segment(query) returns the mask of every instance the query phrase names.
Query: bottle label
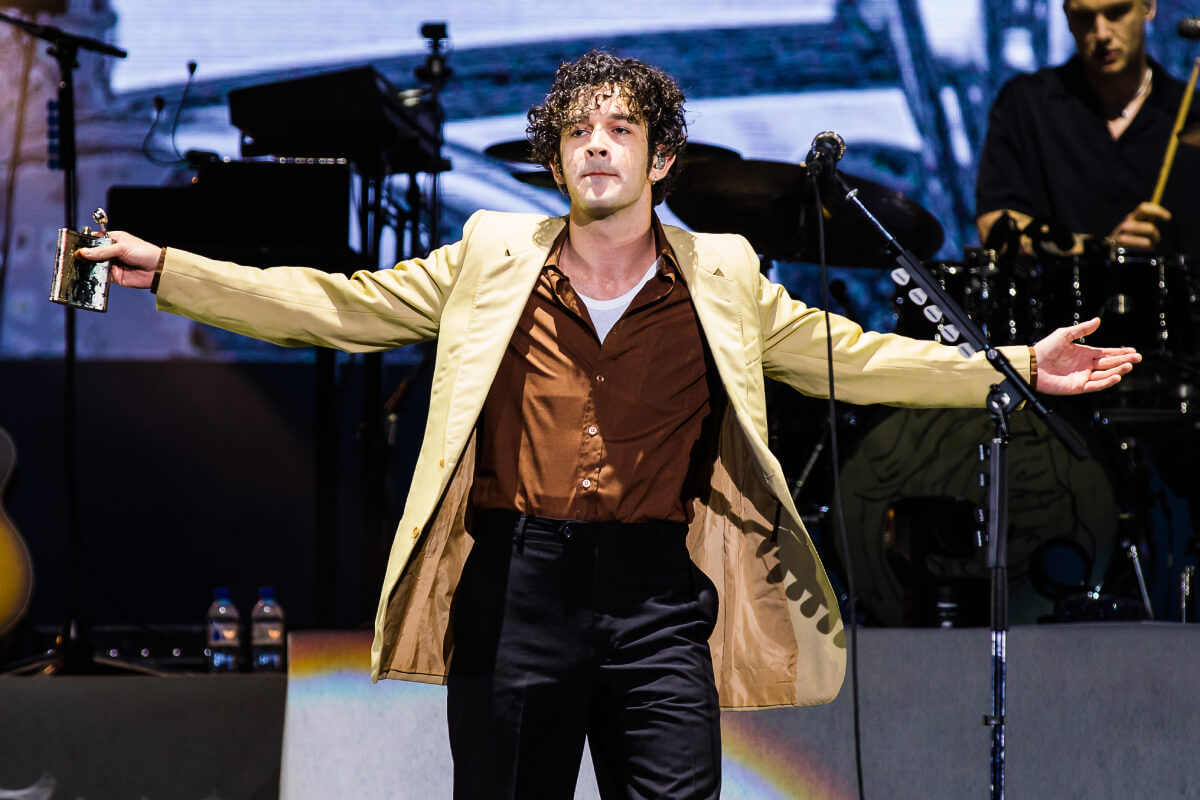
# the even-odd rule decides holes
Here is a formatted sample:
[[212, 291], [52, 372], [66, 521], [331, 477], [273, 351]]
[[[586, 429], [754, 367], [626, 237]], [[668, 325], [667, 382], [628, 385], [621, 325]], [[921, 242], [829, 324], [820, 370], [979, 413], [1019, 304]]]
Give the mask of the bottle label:
[[278, 621], [267, 620], [252, 622], [252, 646], [271, 646], [282, 647], [284, 643], [284, 628]]
[[227, 620], [212, 620], [208, 627], [208, 640], [209, 646], [224, 647], [237, 647], [239, 643], [238, 623]]

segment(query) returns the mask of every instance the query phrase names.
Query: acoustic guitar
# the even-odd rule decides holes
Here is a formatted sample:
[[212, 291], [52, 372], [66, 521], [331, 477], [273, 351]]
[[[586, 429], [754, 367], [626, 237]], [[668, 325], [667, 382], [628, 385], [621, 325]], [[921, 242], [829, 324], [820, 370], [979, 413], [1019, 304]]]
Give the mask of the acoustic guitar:
[[[33, 590], [33, 577], [32, 564], [28, 550], [16, 528], [0, 503], [0, 637], [11, 630], [28, 610]], [[0, 427], [0, 501], [16, 464], [16, 451], [13, 439]]]

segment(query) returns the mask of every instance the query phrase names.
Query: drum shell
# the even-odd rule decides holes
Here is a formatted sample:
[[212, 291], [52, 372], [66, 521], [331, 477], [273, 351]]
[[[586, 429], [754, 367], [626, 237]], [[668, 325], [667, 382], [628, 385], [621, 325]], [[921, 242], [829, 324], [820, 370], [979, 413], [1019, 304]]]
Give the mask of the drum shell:
[[1180, 257], [1164, 258], [1137, 251], [1114, 248], [1103, 252], [1047, 261], [1022, 283], [1027, 294], [1041, 299], [1019, 323], [1026, 331], [1026, 343], [1032, 343], [1056, 328], [1100, 317], [1101, 328], [1086, 341], [1096, 346], [1134, 346], [1147, 358], [1181, 364], [1192, 357], [1200, 343], [1195, 316], [1197, 285], [1192, 265]]
[[1023, 283], [1026, 291], [1043, 299], [1020, 324], [1030, 344], [1059, 327], [1100, 317], [1100, 330], [1082, 340], [1089, 346], [1133, 346], [1140, 352], [1144, 360], [1116, 387], [1094, 398], [1101, 412], [1127, 421], [1176, 422], [1191, 420], [1194, 400], [1200, 387], [1197, 352], [1200, 347], [1200, 305], [1197, 301], [1196, 265], [1180, 257], [1162, 258], [1143, 252], [1111, 248], [1102, 252], [1048, 261]]
[[[929, 262], [924, 266], [966, 314], [979, 326], [991, 344], [1016, 344], [1018, 333], [1018, 289], [1009, 271], [997, 265], [994, 251], [968, 246], [961, 261], [947, 261]], [[896, 288], [893, 301], [896, 318], [895, 332], [914, 338], [943, 341], [938, 325], [925, 317], [922, 309], [910, 301], [904, 288]]]

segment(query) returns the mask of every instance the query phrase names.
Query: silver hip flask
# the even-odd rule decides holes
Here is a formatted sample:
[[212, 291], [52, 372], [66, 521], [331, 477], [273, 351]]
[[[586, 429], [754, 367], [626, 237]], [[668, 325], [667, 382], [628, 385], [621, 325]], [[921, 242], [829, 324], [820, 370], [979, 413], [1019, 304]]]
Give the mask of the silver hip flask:
[[112, 240], [108, 236], [105, 228], [107, 218], [102, 208], [93, 212], [93, 218], [102, 228], [96, 232], [85, 226], [80, 233], [64, 228], [58, 230], [51, 288], [49, 297], [51, 301], [81, 309], [102, 312], [106, 311], [110, 283], [109, 262], [94, 262], [75, 256], [76, 250], [110, 244]]

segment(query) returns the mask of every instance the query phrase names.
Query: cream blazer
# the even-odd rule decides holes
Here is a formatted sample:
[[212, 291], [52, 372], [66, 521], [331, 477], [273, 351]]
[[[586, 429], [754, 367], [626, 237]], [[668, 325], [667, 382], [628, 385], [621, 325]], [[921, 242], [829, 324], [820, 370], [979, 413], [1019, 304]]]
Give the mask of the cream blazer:
[[[302, 268], [253, 269], [169, 249], [157, 295], [158, 308], [284, 346], [319, 345], [357, 352], [380, 350], [437, 338], [430, 409], [417, 465], [386, 568], [371, 655], [371, 677], [443, 683], [453, 649], [450, 620], [455, 589], [471, 542], [462, 524], [473, 470], [475, 424], [503, 354], [564, 219], [481, 211], [469, 218], [460, 241], [389, 269], [346, 276]], [[809, 705], [832, 701], [844, 680], [846, 644], [835, 596], [793, 502], [779, 464], [768, 448], [764, 376], [779, 380], [808, 395], [827, 396], [824, 316], [762, 277], [755, 253], [740, 235], [694, 234], [669, 226], [667, 232], [728, 398], [708, 496], [696, 501], [687, 543], [693, 559], [719, 589], [720, 611], [710, 643], [721, 704], [727, 708]], [[905, 406], [982, 406], [996, 373], [978, 356], [965, 360], [950, 346], [864, 331], [843, 317], [831, 317], [838, 399]], [[1028, 348], [1005, 348], [1008, 358], [1028, 375]]]

